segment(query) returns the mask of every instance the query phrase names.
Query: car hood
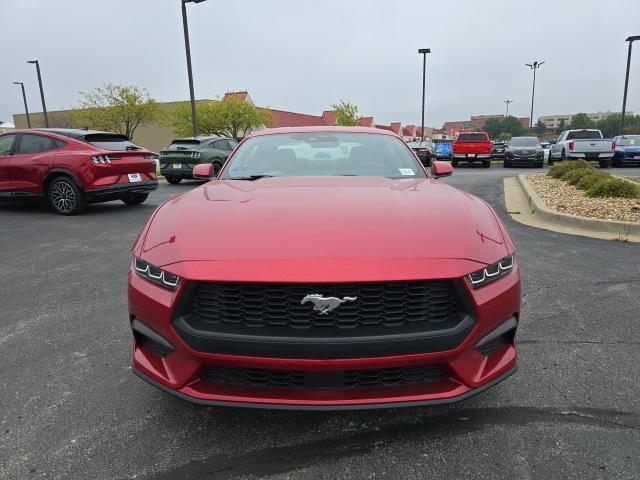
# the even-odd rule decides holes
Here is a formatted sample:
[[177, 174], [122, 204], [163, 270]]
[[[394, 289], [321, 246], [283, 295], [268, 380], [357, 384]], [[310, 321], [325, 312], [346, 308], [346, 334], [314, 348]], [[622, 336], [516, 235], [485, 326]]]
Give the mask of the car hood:
[[517, 146], [519, 147], [507, 147], [511, 150], [518, 151], [526, 151], [537, 150], [541, 150], [544, 149], [540, 146], [536, 146], [526, 147]]
[[494, 262], [509, 253], [506, 240], [492, 210], [479, 199], [434, 179], [395, 180], [378, 177], [281, 177], [247, 181], [213, 181], [162, 204], [149, 224], [139, 254], [148, 261], [158, 266], [187, 261], [303, 260], [308, 263], [315, 260], [416, 259], [465, 259], [487, 264]]

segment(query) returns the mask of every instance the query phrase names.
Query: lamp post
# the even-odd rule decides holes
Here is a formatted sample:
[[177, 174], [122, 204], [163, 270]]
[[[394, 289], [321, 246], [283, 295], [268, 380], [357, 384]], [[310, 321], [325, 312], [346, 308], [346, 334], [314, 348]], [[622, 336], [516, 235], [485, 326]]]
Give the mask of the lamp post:
[[30, 117], [27, 102], [25, 91], [24, 84], [23, 82], [13, 82], [13, 84], [22, 86], [21, 87], [22, 93], [25, 111], [26, 115], [28, 129], [29, 128], [30, 130], [31, 126]]
[[621, 115], [621, 121], [620, 134], [623, 135], [624, 133], [624, 122], [626, 107], [627, 94], [629, 77], [632, 46], [633, 41], [640, 40], [640, 35], [635, 36], [629, 36], [626, 40], [629, 44], [628, 49], [628, 53], [626, 71], [624, 91], [623, 98], [623, 103]]
[[514, 102], [513, 101], [508, 99], [503, 101], [506, 105], [506, 113], [505, 117], [508, 117], [509, 115], [509, 104]]
[[193, 128], [193, 135], [195, 138], [198, 134], [196, 116], [196, 108], [191, 60], [190, 46], [188, 28], [186, 5], [188, 3], [200, 3], [206, 0], [181, 0], [181, 5], [183, 26], [185, 43], [186, 59], [187, 63], [190, 97], [192, 122]]
[[48, 128], [49, 126], [48, 116], [47, 113], [45, 99], [44, 95], [42, 82], [40, 69], [38, 60], [30, 60], [32, 61], [27, 61], [27, 63], [36, 65], [37, 74], [42, 105], [45, 123], [45, 127]]
[[534, 99], [535, 93], [535, 86], [536, 70], [542, 66], [546, 62], [539, 62], [535, 61], [531, 64], [525, 64], [533, 70], [533, 82], [532, 91], [531, 110], [530, 114], [529, 135], [532, 136], [533, 116]]
[[425, 138], [425, 127], [424, 123], [425, 109], [425, 104], [426, 82], [426, 54], [430, 54], [430, 48], [423, 48], [418, 50], [418, 53], [423, 55], [423, 74], [422, 97], [422, 104], [421, 127], [421, 141], [424, 142]]

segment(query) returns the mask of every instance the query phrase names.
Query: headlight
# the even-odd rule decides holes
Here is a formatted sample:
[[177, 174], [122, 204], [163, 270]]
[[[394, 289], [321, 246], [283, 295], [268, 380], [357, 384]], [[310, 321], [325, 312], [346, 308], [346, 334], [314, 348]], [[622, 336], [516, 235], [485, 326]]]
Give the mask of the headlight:
[[499, 278], [511, 271], [514, 265], [514, 258], [512, 254], [482, 269], [472, 273], [468, 277], [473, 288], [478, 288]]
[[152, 265], [145, 261], [135, 256], [134, 261], [134, 267], [137, 274], [149, 281], [170, 290], [175, 290], [179, 281], [179, 277]]

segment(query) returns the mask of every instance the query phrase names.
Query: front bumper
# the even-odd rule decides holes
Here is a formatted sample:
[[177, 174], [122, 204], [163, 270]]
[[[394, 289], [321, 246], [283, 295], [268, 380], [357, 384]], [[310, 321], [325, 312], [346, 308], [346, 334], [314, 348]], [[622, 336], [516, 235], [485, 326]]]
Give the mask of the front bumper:
[[616, 152], [613, 157], [613, 160], [617, 162], [627, 163], [634, 164], [640, 164], [640, 152], [623, 152], [625, 153]]
[[[331, 410], [442, 404], [460, 401], [487, 389], [511, 375], [516, 369], [516, 349], [514, 336], [519, 317], [520, 299], [519, 273], [516, 268], [512, 273], [494, 283], [469, 293], [474, 305], [476, 323], [454, 347], [450, 345], [438, 350], [407, 353], [368, 354], [344, 355], [310, 358], [295, 354], [296, 350], [269, 355], [264, 354], [264, 345], [256, 345], [260, 355], [246, 351], [236, 353], [209, 351], [196, 350], [187, 343], [172, 321], [174, 308], [182, 292], [170, 292], [150, 283], [131, 272], [129, 278], [129, 299], [130, 321], [142, 323], [170, 345], [171, 349], [159, 350], [137, 338], [133, 347], [133, 369], [136, 374], [153, 385], [176, 396], [198, 404], [291, 409]], [[332, 379], [357, 371], [366, 375], [376, 370], [391, 375], [400, 370], [421, 366], [436, 366], [443, 374], [423, 383], [357, 387], [335, 386]], [[256, 375], [273, 372], [283, 375], [295, 374], [304, 376], [303, 386], [292, 387], [218, 383], [205, 376], [210, 368], [226, 368], [249, 371]], [[486, 344], [497, 331], [503, 341], [486, 351]], [[320, 377], [320, 383], [309, 384], [309, 377], [314, 383]], [[505, 335], [499, 328], [509, 328]], [[324, 383], [323, 377], [329, 377], [329, 383]]]

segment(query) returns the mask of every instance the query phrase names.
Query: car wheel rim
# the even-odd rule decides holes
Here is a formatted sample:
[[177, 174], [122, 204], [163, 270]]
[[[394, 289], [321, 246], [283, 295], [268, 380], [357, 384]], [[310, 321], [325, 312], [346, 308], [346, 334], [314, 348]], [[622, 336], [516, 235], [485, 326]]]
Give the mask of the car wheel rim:
[[74, 209], [76, 199], [76, 194], [73, 188], [66, 182], [59, 182], [53, 186], [51, 194], [52, 202], [56, 209], [62, 212], [68, 212]]

